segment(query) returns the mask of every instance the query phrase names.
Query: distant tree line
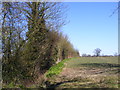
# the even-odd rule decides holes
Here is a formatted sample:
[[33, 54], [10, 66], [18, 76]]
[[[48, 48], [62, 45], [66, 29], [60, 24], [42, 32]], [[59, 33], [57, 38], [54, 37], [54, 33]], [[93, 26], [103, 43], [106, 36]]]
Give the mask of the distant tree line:
[[[82, 54], [82, 57], [112, 57], [116, 56], [116, 55], [101, 55], [99, 56], [87, 54]], [[120, 56], [120, 55], [117, 55], [118, 56]]]
[[102, 55], [104, 54], [100, 55], [100, 54], [102, 50], [99, 48], [97, 48], [93, 51], [94, 55], [86, 54], [84, 53], [83, 52], [82, 57], [109, 57], [116, 56], [120, 56], [120, 54], [114, 53], [114, 55]]
[[24, 84], [26, 80], [33, 80], [38, 77], [38, 75], [46, 72], [52, 65], [56, 64], [57, 61], [60, 61], [64, 59], [73, 57], [77, 57], [79, 56], [79, 52], [73, 48], [72, 44], [69, 41], [67, 37], [60, 32], [61, 27], [65, 24], [64, 11], [63, 7], [64, 8], [62, 3], [50, 2], [3, 2], [2, 5], [2, 12], [0, 13], [2, 18], [2, 26], [0, 27], [2, 30], [2, 51], [3, 55], [2, 60], [2, 64], [3, 68], [2, 69], [3, 83], [8, 84], [11, 82]]

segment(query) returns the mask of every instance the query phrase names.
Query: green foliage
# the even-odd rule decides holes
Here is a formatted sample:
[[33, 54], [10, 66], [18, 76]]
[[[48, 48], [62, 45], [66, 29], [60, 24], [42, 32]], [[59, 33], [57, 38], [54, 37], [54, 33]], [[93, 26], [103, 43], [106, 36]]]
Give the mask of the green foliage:
[[19, 88], [23, 89], [26, 88], [24, 85], [19, 85]]
[[71, 59], [65, 59], [63, 60], [57, 64], [53, 66], [49, 69], [45, 75], [47, 76], [45, 77], [51, 77], [55, 75], [57, 75], [61, 72], [64, 67], [66, 62], [70, 60]]
[[5, 85], [4, 83], [2, 86], [4, 88], [19, 88], [19, 85], [15, 85], [14, 82], [10, 82], [10, 83]]
[[9, 84], [8, 85], [6, 88], [15, 88], [15, 86], [13, 82], [12, 82]]

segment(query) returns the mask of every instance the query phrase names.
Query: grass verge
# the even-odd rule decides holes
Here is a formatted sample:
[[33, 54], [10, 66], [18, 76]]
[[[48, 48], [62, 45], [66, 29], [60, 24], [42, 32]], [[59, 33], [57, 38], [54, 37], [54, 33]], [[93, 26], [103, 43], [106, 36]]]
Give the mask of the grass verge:
[[46, 72], [45, 76], [47, 77], [51, 77], [55, 75], [58, 75], [62, 70], [65, 66], [65, 62], [69, 61], [70, 60], [71, 60], [71, 58], [69, 59], [65, 59], [63, 60], [57, 64], [53, 66]]

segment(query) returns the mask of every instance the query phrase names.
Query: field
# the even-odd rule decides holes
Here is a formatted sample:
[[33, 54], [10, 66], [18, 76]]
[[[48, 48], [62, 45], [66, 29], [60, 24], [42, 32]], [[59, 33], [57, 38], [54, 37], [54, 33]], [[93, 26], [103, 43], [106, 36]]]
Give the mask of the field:
[[[57, 73], [57, 75], [50, 76], [49, 80], [48, 78], [50, 85], [49, 83], [49, 87], [56, 88], [118, 88], [120, 84], [119, 85], [118, 78], [120, 64], [118, 64], [118, 57], [81, 57], [79, 58], [73, 58], [69, 60], [64, 61], [64, 67], [61, 71], [61, 73]], [[53, 72], [57, 72], [54, 68], [52, 72], [52, 68], [51, 71], [48, 73]], [[61, 65], [56, 66], [58, 67]], [[55, 68], [55, 66], [53, 67]]]

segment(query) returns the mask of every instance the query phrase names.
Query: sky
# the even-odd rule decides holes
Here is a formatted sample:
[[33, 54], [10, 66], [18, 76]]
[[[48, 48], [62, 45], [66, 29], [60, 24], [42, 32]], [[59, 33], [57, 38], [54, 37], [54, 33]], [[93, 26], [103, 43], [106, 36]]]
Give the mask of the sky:
[[100, 48], [102, 51], [101, 50], [101, 55], [113, 55], [117, 52], [118, 54], [118, 14], [116, 11], [110, 18], [110, 16], [114, 11], [117, 7], [117, 2], [65, 2], [65, 4], [68, 8], [67, 13], [66, 11], [67, 17], [68, 18], [65, 20], [69, 20], [69, 23], [62, 28], [62, 30], [69, 38], [69, 40], [73, 45], [75, 49], [79, 50], [80, 54], [81, 55], [85, 53], [85, 54], [89, 54], [91, 55], [95, 54], [93, 52], [96, 48]]

